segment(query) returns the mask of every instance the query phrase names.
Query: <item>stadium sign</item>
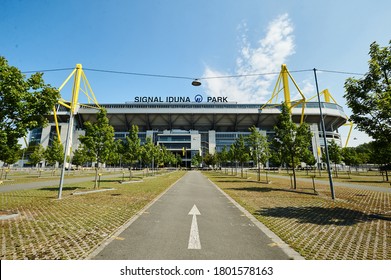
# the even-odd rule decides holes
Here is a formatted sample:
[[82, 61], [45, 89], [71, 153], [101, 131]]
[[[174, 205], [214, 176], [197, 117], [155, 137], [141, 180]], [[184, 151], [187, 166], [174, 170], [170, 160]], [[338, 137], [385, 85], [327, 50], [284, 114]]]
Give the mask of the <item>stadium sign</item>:
[[[149, 96], [137, 96], [134, 98], [134, 102], [137, 103], [190, 103], [192, 102], [201, 103], [204, 101], [204, 97], [202, 95], [198, 94], [196, 95], [195, 95], [193, 99], [189, 97], [168, 96], [166, 97], [157, 96], [153, 97]], [[228, 102], [227, 97], [213, 97], [209, 96], [205, 99], [207, 103], [226, 103]]]

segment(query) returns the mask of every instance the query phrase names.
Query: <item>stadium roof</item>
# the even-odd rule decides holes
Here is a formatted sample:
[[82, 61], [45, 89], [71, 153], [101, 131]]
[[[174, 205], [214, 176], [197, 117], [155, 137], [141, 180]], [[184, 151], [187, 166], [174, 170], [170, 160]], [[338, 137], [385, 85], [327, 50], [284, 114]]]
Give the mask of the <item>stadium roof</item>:
[[[153, 130], [169, 130], [176, 129], [205, 131], [214, 130], [219, 132], [232, 131], [246, 131], [253, 125], [262, 129], [271, 130], [276, 123], [278, 115], [281, 113], [281, 105], [277, 104], [269, 104], [261, 110], [262, 104], [213, 103], [201, 103], [192, 102], [188, 103], [134, 103], [112, 104], [100, 104], [100, 106], [106, 108], [110, 124], [114, 127], [115, 131], [128, 131], [133, 124], [138, 125], [140, 131]], [[321, 102], [325, 122], [326, 130], [330, 131], [334, 131], [346, 122], [348, 118], [344, 112], [342, 107], [334, 103]], [[79, 109], [76, 118], [79, 127], [82, 127], [85, 121], [95, 122], [96, 118], [97, 109], [96, 105], [82, 104]], [[320, 123], [320, 116], [318, 102], [308, 102], [305, 104], [304, 117], [304, 121], [308, 123]], [[299, 123], [302, 111], [302, 103], [296, 107], [292, 109], [292, 117], [295, 123]], [[57, 114], [60, 122], [66, 122], [68, 118], [68, 113], [65, 108], [61, 107]], [[53, 116], [48, 118], [52, 120]]]

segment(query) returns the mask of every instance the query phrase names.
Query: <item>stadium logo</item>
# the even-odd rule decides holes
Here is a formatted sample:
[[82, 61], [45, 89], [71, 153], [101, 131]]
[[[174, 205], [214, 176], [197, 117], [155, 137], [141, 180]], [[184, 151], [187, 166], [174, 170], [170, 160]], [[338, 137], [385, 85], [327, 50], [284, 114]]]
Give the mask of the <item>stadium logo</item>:
[[200, 103], [204, 100], [203, 99], [202, 95], [198, 94], [194, 97], [195, 102]]

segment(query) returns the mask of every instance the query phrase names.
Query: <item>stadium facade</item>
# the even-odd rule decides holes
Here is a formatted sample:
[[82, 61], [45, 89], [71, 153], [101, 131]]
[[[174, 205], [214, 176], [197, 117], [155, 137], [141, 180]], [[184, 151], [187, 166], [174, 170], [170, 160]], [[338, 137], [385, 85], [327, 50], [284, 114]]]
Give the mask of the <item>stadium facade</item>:
[[[229, 147], [239, 135], [248, 135], [250, 126], [256, 126], [262, 134], [273, 137], [273, 128], [281, 111], [281, 104], [244, 104], [228, 102], [224, 97], [214, 98], [197, 95], [193, 97], [135, 97], [134, 101], [121, 104], [98, 104], [106, 109], [109, 120], [115, 131], [115, 138], [124, 140], [132, 125], [138, 125], [140, 138], [143, 143], [147, 137], [151, 137], [154, 143], [165, 146], [169, 150], [182, 155], [182, 151], [187, 150], [183, 155], [183, 165], [189, 166], [192, 156], [197, 153], [209, 153], [213, 154], [222, 150], [224, 146]], [[325, 145], [320, 124], [321, 120], [318, 102], [307, 102], [291, 108], [293, 122], [300, 123], [302, 115], [304, 122], [308, 123], [313, 134], [311, 148], [316, 159], [320, 164], [319, 148]], [[321, 103], [326, 131], [326, 139], [334, 140], [341, 145], [341, 137], [337, 129], [347, 122], [348, 118], [340, 105], [323, 101]], [[97, 105], [81, 104], [74, 117], [75, 121], [72, 130], [72, 150], [78, 149], [78, 136], [84, 134], [83, 127], [84, 122], [88, 121], [95, 122], [97, 114]], [[45, 147], [51, 144], [56, 133], [56, 128], [53, 114], [49, 118], [50, 124], [46, 127], [33, 130], [30, 135], [30, 142], [40, 143]], [[59, 105], [57, 112], [57, 118], [62, 141], [65, 142], [69, 118], [69, 110]]]

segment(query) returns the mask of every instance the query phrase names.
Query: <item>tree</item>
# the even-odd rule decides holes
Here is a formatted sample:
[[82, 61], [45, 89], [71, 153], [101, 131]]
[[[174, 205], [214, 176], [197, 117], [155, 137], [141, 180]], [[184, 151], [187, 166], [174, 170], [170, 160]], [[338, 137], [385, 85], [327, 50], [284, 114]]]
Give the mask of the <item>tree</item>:
[[308, 166], [312, 166], [316, 164], [316, 160], [312, 152], [308, 149], [306, 149], [302, 155], [300, 159], [302, 162], [306, 163], [306, 170], [308, 176]]
[[342, 159], [342, 155], [340, 146], [333, 140], [332, 140], [329, 145], [328, 148], [329, 154], [329, 158], [334, 164], [335, 168], [335, 172], [337, 179], [338, 177], [337, 164], [341, 163]]
[[20, 148], [21, 146], [22, 145], [18, 144], [12, 147], [6, 147], [3, 151], [2, 158], [1, 160], [7, 165], [13, 164], [17, 162], [21, 155], [23, 150]]
[[143, 161], [145, 163], [149, 166], [150, 165], [153, 170], [154, 167], [157, 154], [156, 152], [157, 150], [153, 142], [152, 141], [152, 137], [147, 137], [146, 139], [146, 143], [142, 146], [143, 148], [141, 152]]
[[29, 156], [29, 164], [30, 162], [33, 166], [37, 166], [44, 158], [44, 154], [45, 150], [41, 144], [39, 144], [29, 148], [33, 151], [32, 152]]
[[72, 163], [76, 165], [77, 166], [82, 166], [88, 162], [91, 161], [90, 157], [88, 156], [88, 152], [86, 147], [82, 144], [78, 146], [80, 147], [74, 151], [72, 159]]
[[230, 160], [231, 164], [232, 176], [233, 174], [233, 167], [235, 164], [235, 172], [237, 175], [237, 152], [236, 147], [233, 142], [233, 145], [232, 143], [228, 152], [228, 159]]
[[112, 148], [110, 151], [106, 164], [110, 165], [111, 166], [115, 166], [118, 164], [119, 166], [122, 158], [123, 143], [122, 140], [118, 139], [116, 140], [114, 140]]
[[297, 125], [293, 123], [287, 106], [286, 104], [282, 104], [281, 113], [278, 118], [278, 122], [274, 128], [275, 134], [273, 141], [273, 145], [275, 149], [281, 152], [284, 157], [285, 163], [289, 164], [292, 168], [294, 180], [294, 189], [297, 188], [295, 168], [299, 163], [300, 158], [302, 154], [304, 154], [306, 149], [309, 149], [311, 142], [312, 136], [308, 124], [304, 123]]
[[44, 153], [44, 157], [48, 164], [53, 165], [54, 169], [55, 167], [56, 162], [61, 163], [64, 161], [64, 148], [62, 144], [58, 141], [57, 137], [54, 137], [52, 144], [52, 145], [47, 147]]
[[21, 149], [18, 143], [18, 139], [27, 135], [28, 130], [45, 126], [48, 122], [45, 115], [49, 114], [58, 100], [59, 96], [58, 90], [43, 82], [43, 73], [36, 73], [32, 75], [27, 79], [16, 67], [10, 66], [5, 58], [0, 56], [0, 160], [4, 162], [11, 152], [16, 152]]
[[374, 163], [380, 164], [381, 166], [381, 170], [386, 172], [386, 181], [389, 181], [389, 177], [388, 172], [391, 168], [391, 145], [387, 145], [381, 140], [377, 141], [370, 142], [373, 150], [374, 158]]
[[388, 47], [381, 47], [375, 42], [371, 43], [369, 52], [370, 58], [369, 63], [369, 71], [362, 79], [348, 78], [345, 83], [345, 88], [346, 92], [344, 96], [347, 100], [347, 104], [351, 109], [353, 113], [350, 118], [356, 125], [358, 129], [365, 132], [374, 139], [378, 141], [383, 141], [389, 144], [391, 140], [391, 40]]
[[391, 149], [391, 39], [387, 47], [381, 47], [375, 42], [371, 43], [369, 52], [370, 58], [368, 64], [369, 70], [362, 79], [348, 78], [345, 83], [345, 97], [347, 101], [347, 105], [351, 108], [352, 114], [350, 118], [356, 125], [358, 129], [365, 132], [374, 139], [375, 145], [379, 149], [382, 164], [386, 171], [391, 168], [391, 158], [388, 154]]
[[125, 141], [123, 144], [123, 161], [128, 164], [129, 164], [129, 180], [131, 180], [132, 174], [132, 164], [139, 159], [141, 150], [140, 140], [138, 136], [139, 129], [137, 125], [132, 125], [132, 126], [129, 132], [129, 136], [126, 136]]
[[175, 157], [176, 160], [175, 161], [177, 166], [178, 164], [181, 165], [182, 163], [182, 156], [180, 154], [176, 154]]
[[355, 166], [359, 164], [360, 164], [360, 159], [357, 152], [356, 148], [352, 147], [345, 147], [341, 149], [341, 153], [343, 162], [350, 167], [351, 166]]
[[241, 166], [241, 176], [243, 179], [243, 167], [244, 163], [249, 161], [250, 157], [248, 149], [245, 143], [245, 139], [244, 139], [243, 135], [238, 135], [240, 136], [236, 139], [234, 144], [236, 152], [236, 159], [240, 162]]
[[0, 176], [0, 180], [2, 179], [5, 167], [5, 165], [9, 165], [14, 163], [17, 162], [21, 155], [22, 151], [20, 148], [20, 146], [18, 143], [17, 147], [7, 147], [9, 148], [5, 151], [3, 152], [6, 153], [2, 155], [2, 160], [4, 163], [2, 167], [1, 173]]
[[226, 165], [228, 160], [228, 152], [227, 147], [228, 146], [224, 145], [220, 153], [219, 154], [218, 153], [219, 159], [221, 163]]
[[258, 129], [254, 126], [253, 126], [249, 128], [251, 134], [247, 136], [246, 140], [248, 147], [249, 145], [251, 159], [253, 160], [257, 167], [258, 171], [258, 181], [260, 181], [260, 172], [261, 164], [265, 164], [268, 159], [270, 158], [269, 145], [268, 140], [267, 142], [267, 137], [261, 134]]
[[106, 110], [102, 107], [97, 114], [97, 120], [94, 124], [88, 121], [84, 123], [85, 131], [85, 136], [80, 136], [79, 138], [80, 142], [84, 145], [87, 150], [88, 156], [96, 163], [95, 170], [96, 170], [94, 188], [98, 187], [97, 186], [98, 176], [98, 172], [101, 164], [107, 161], [114, 142], [114, 131], [113, 127], [109, 123], [109, 121], [106, 115]]
[[198, 153], [194, 155], [193, 156], [191, 160], [191, 162], [192, 166], [199, 167], [202, 162], [202, 160], [203, 160], [201, 155]]
[[212, 166], [213, 170], [214, 169], [217, 162], [217, 158], [215, 154], [213, 154], [207, 153], [204, 157], [204, 161], [207, 166]]
[[370, 162], [374, 163], [375, 162], [371, 159], [375, 158], [373, 148], [371, 143], [364, 143], [354, 148], [354, 149], [357, 153], [357, 156], [359, 160], [357, 164], [369, 163]]

